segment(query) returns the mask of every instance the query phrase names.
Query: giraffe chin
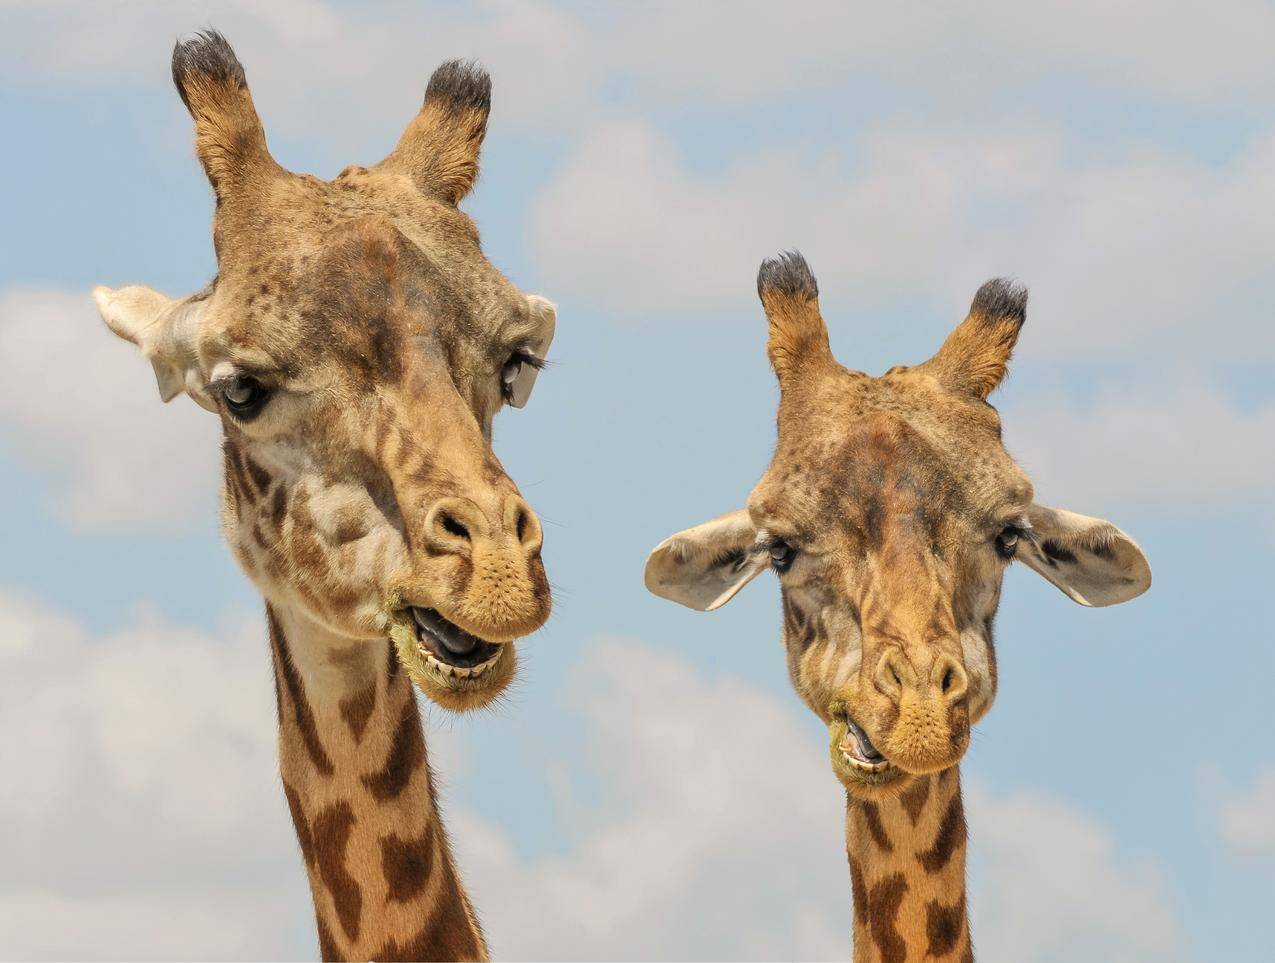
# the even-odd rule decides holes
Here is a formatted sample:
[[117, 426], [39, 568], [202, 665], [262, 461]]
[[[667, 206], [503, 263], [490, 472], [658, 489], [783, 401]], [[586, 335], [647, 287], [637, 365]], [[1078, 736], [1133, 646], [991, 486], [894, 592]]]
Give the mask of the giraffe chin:
[[876, 799], [899, 794], [911, 781], [913, 775], [893, 764], [875, 749], [862, 729], [846, 716], [835, 716], [829, 726], [830, 736], [830, 757], [834, 773], [850, 795], [867, 799]]
[[409, 610], [394, 612], [390, 617], [390, 634], [400, 663], [419, 690], [435, 703], [448, 710], [460, 712], [481, 708], [491, 703], [507, 688], [516, 671], [517, 658], [512, 642], [494, 646], [495, 653], [490, 659], [473, 666], [454, 666], [435, 656], [432, 647], [422, 640], [423, 630]]

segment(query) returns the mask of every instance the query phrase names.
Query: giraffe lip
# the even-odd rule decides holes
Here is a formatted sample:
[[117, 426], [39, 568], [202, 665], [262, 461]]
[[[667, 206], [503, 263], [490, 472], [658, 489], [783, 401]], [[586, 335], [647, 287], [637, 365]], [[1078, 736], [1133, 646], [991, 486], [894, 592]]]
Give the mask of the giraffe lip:
[[500, 653], [500, 646], [485, 641], [453, 624], [434, 609], [412, 606], [410, 610], [415, 626], [417, 640], [421, 648], [436, 660], [456, 668], [471, 668], [482, 666], [494, 660]]

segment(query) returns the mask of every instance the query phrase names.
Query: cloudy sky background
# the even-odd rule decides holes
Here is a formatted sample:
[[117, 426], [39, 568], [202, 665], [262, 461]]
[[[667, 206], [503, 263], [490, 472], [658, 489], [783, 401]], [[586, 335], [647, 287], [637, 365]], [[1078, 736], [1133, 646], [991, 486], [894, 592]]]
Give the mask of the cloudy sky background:
[[384, 156], [416, 109], [428, 74], [445, 58], [475, 56], [494, 74], [494, 104], [479, 190], [468, 202], [492, 260], [522, 286], [559, 302], [559, 336], [531, 406], [497, 420], [497, 452], [546, 522], [546, 562], [559, 593], [552, 623], [522, 648], [522, 680], [501, 711], [463, 719], [427, 713], [448, 818], [495, 953], [502, 958], [839, 958], [849, 953], [849, 898], [838, 789], [824, 762], [823, 731], [789, 692], [781, 654], [777, 589], [766, 579], [710, 617], [647, 597], [640, 584], [645, 552], [666, 534], [740, 505], [769, 458], [776, 398], [752, 279], [763, 256], [799, 246], [818, 275], [835, 348], [844, 363], [873, 372], [928, 356], [987, 277], [1011, 274], [1030, 284], [1032, 304], [1011, 377], [997, 396], [1009, 443], [1048, 503], [1111, 518], [1139, 539], [1156, 569], [1152, 593], [1119, 609], [1085, 611], [1024, 569], [1009, 573], [997, 630], [1002, 692], [966, 758], [974, 936], [984, 961], [1265, 960], [1275, 933], [1275, 762], [1269, 705], [1275, 646], [1261, 613], [1275, 567], [1275, 261], [1275, 4], [988, 2], [966, 11], [923, 4], [643, 3], [618, 7], [540, 2], [359, 6], [315, 1], [98, 5], [0, 0], [0, 172], [0, 491], [0, 958], [306, 958], [316, 953], [308, 895], [275, 771], [270, 672], [258, 598], [235, 569], [215, 530], [218, 424], [186, 399], [161, 406], [145, 362], [101, 326], [86, 294], [94, 284], [140, 282], [180, 295], [211, 277], [210, 196], [167, 65], [176, 35], [213, 24], [237, 47], [279, 162], [324, 176]]

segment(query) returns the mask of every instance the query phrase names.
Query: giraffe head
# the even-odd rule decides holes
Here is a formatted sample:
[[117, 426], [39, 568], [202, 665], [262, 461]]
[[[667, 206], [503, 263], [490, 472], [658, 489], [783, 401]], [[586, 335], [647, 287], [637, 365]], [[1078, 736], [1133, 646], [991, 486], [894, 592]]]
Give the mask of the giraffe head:
[[461, 62], [445, 63], [429, 80], [422, 107], [389, 157], [371, 168], [349, 167], [330, 182], [286, 171], [272, 159], [239, 61], [221, 35], [210, 32], [175, 47], [174, 82], [194, 121], [197, 153], [215, 192], [214, 242], [219, 274], [205, 290], [175, 301], [141, 285], [94, 292], [110, 330], [139, 346], [153, 366], [164, 401], [184, 393], [221, 419], [224, 439], [223, 529], [239, 562], [268, 599], [344, 637], [395, 641], [402, 662], [420, 688], [436, 702], [457, 710], [487, 703], [505, 687], [515, 671], [513, 641], [543, 625], [552, 601], [541, 557], [542, 526], [491, 450], [491, 422], [501, 407], [525, 404], [554, 331], [554, 305], [518, 289], [484, 258], [475, 224], [457, 206], [473, 185], [489, 110], [490, 80], [484, 71]]
[[646, 584], [652, 592], [702, 611], [717, 609], [766, 568], [776, 571], [781, 585], [784, 639], [791, 682], [807, 705], [830, 727], [833, 770], [852, 793], [867, 796], [900, 791], [913, 776], [945, 769], [959, 761], [968, 746], [970, 726], [989, 711], [997, 687], [992, 628], [1005, 568], [1013, 561], [1023, 562], [1083, 605], [1107, 605], [1131, 599], [1150, 586], [1150, 568], [1135, 543], [1111, 523], [1035, 504], [1032, 483], [1003, 447], [999, 415], [985, 399], [1003, 377], [1025, 315], [1026, 291], [1003, 280], [989, 281], [976, 294], [968, 315], [929, 361], [874, 377], [841, 367], [831, 353], [814, 278], [799, 255], [786, 255], [763, 264], [757, 285], [769, 324], [768, 352], [779, 382], [778, 441], [771, 464], [748, 498], [747, 508], [672, 536], [655, 549], [647, 563]]

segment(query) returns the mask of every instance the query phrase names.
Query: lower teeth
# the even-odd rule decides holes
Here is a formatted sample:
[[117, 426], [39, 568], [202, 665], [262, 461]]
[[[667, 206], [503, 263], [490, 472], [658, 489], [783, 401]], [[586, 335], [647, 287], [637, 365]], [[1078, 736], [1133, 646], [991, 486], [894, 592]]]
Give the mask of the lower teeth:
[[424, 646], [419, 646], [418, 650], [429, 666], [446, 676], [458, 678], [472, 678], [483, 675], [498, 660], [499, 654], [486, 662], [470, 667], [453, 666], [439, 659]]

